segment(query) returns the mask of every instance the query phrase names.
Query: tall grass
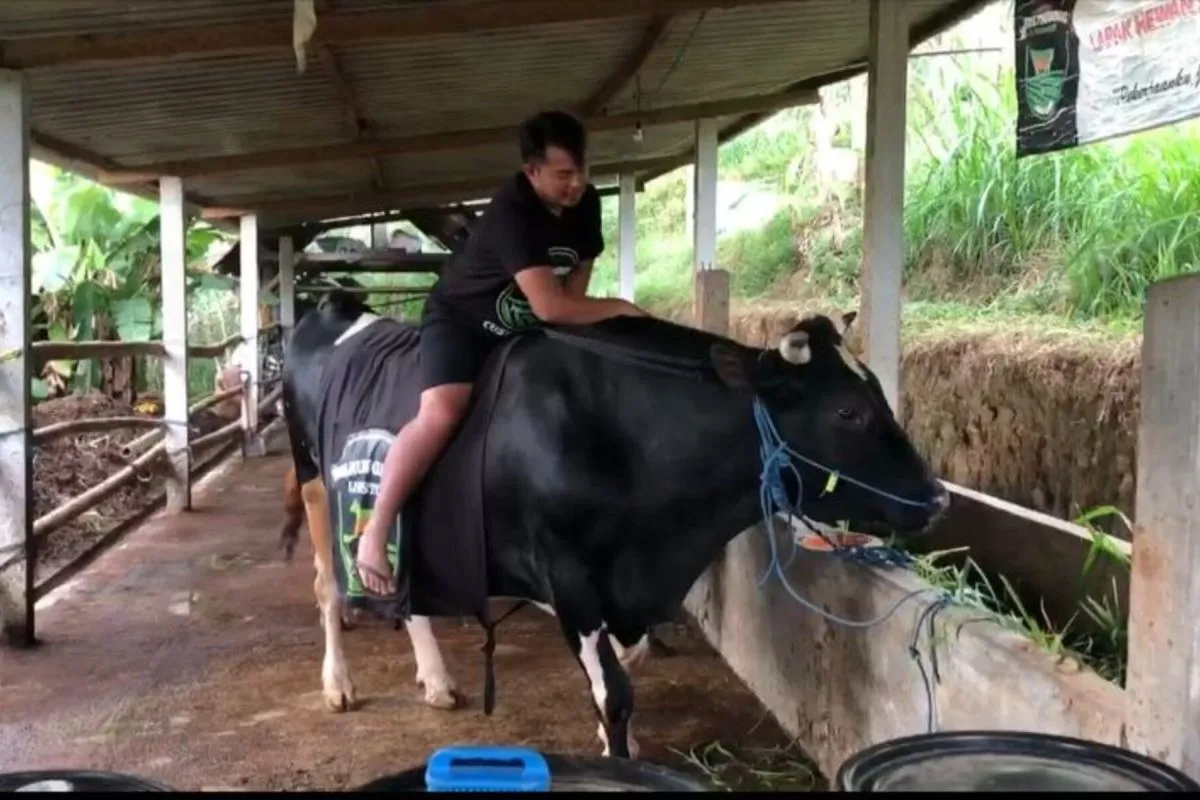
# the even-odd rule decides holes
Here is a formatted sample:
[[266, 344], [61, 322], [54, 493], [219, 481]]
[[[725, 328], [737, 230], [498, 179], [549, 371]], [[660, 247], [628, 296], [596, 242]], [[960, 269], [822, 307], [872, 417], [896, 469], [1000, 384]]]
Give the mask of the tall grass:
[[1161, 278], [1200, 269], [1200, 125], [1185, 123], [1113, 141], [1017, 160], [1015, 150], [1016, 96], [1010, 71], [998, 85], [964, 73], [956, 103], [938, 104], [927, 87], [911, 90], [916, 123], [909, 132], [925, 155], [908, 172], [904, 225], [909, 246], [908, 272], [912, 275], [936, 259], [950, 267], [955, 279], [969, 283], [996, 279], [1030, 279], [1016, 286], [1056, 309], [1085, 317], [1139, 314], [1147, 285]]
[[[916, 302], [963, 301], [1011, 310], [1126, 323], [1140, 317], [1146, 288], [1161, 278], [1200, 269], [1200, 122], [1185, 123], [1064, 152], [1017, 159], [1015, 149], [1016, 99], [1012, 73], [978, 69], [963, 57], [959, 70], [932, 75], [915, 71], [910, 79], [905, 213], [907, 298]], [[755, 230], [721, 236], [718, 261], [732, 272], [734, 293], [745, 298], [796, 291], [795, 272], [812, 291], [837, 296], [856, 296], [861, 252], [861, 213], [855, 198], [836, 208], [815, 203], [808, 115], [793, 109], [721, 148], [721, 178], [771, 185], [786, 196], [785, 210]], [[638, 199], [637, 294], [645, 303], [680, 302], [690, 297], [691, 244], [684, 227], [685, 171], [677, 171], [650, 184]], [[616, 293], [616, 201], [609, 197], [604, 204], [605, 236], [610, 247], [597, 264], [596, 285], [601, 292]]]

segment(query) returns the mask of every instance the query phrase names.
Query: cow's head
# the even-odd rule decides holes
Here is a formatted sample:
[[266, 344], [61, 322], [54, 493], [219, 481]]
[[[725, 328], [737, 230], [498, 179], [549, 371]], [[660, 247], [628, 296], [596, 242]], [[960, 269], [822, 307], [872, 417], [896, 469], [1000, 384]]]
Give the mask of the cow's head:
[[[945, 510], [949, 498], [894, 417], [876, 376], [847, 349], [842, 337], [856, 315], [852, 312], [835, 321], [823, 316], [807, 317], [785, 335], [774, 349], [756, 351], [717, 343], [710, 354], [719, 377], [730, 387], [758, 395], [768, 410], [779, 434], [798, 454], [879, 491], [874, 493], [843, 478], [830, 485], [828, 473], [802, 462], [793, 461], [803, 480], [803, 511], [807, 517], [830, 525], [845, 520], [853, 529], [864, 530], [882, 524], [902, 534], [922, 531]], [[797, 485], [789, 473], [785, 483], [794, 502]]]

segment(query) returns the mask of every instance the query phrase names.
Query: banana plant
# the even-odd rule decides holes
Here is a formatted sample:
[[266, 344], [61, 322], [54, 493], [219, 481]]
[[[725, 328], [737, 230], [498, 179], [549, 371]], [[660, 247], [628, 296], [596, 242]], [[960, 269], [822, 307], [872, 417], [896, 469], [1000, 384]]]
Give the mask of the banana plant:
[[[46, 178], [34, 188], [31, 234], [35, 253], [32, 262], [31, 288], [34, 296], [35, 337], [63, 341], [108, 340], [145, 341], [160, 337], [160, 227], [157, 204], [139, 197], [118, 193], [61, 169], [40, 165]], [[33, 388], [35, 397], [44, 397], [74, 389], [113, 388], [104, 384], [117, 376], [116, 365], [91, 360], [79, 361], [61, 360], [48, 363]], [[222, 236], [214, 228], [190, 225], [185, 239], [188, 264], [198, 262]], [[208, 272], [190, 272], [188, 289], [211, 288], [225, 280]]]

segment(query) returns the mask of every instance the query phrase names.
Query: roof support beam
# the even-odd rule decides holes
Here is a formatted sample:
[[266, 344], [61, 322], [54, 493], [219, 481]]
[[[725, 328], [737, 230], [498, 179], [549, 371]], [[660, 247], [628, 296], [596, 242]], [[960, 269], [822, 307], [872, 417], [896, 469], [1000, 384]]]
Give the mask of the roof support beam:
[[[356, 93], [331, 46], [323, 41], [316, 44], [317, 58], [328, 73], [339, 98], [349, 134], [354, 141], [364, 140], [367, 135], [367, 126], [366, 119]], [[387, 188], [381, 164], [378, 158], [371, 158], [369, 162], [371, 167], [373, 184], [376, 189], [382, 191]], [[333, 13], [333, 0], [318, 0], [316, 6], [318, 13]]]
[[[232, 156], [224, 156], [148, 164], [132, 169], [108, 172], [106, 180], [116, 183], [142, 183], [164, 174], [192, 177], [246, 170], [284, 167], [311, 163], [441, 151], [507, 143], [513, 137], [513, 125], [504, 125], [490, 128], [434, 133], [388, 139], [289, 148]], [[772, 111], [817, 102], [817, 91], [806, 87], [800, 91], [793, 90], [704, 103], [585, 118], [583, 122], [590, 134], [632, 127], [640, 122], [645, 127], [691, 122], [700, 119], [755, 112]]]
[[[203, 219], [223, 219], [242, 216], [251, 213], [267, 216], [314, 213], [349, 216], [419, 205], [425, 206], [456, 202], [467, 198], [490, 194], [508, 174], [486, 176], [448, 183], [413, 185], [386, 192], [346, 193], [332, 195], [301, 197], [268, 197], [240, 201], [239, 207], [214, 207], [205, 209], [200, 213]], [[593, 165], [590, 170], [593, 178], [656, 169], [664, 163], [664, 158], [639, 161]]]
[[[561, 23], [578, 23], [651, 14], [679, 15], [708, 9], [771, 5], [799, 0], [580, 0], [485, 0], [460, 6], [424, 3], [394, 10], [353, 13], [342, 12], [320, 16], [312, 42], [340, 45], [369, 41], [415, 39], [442, 34], [462, 34]], [[291, 15], [218, 24], [192, 25], [130, 32], [47, 36], [0, 41], [0, 66], [16, 69], [30, 69], [72, 63], [172, 57], [201, 54], [292, 49], [292, 20]]]
[[[30, 130], [30, 144], [32, 157], [82, 176], [97, 183], [158, 203], [160, 199], [157, 184], [158, 176], [135, 182], [109, 181], [108, 176], [121, 170], [119, 166], [110, 160], [68, 142]], [[185, 210], [190, 214], [198, 214], [203, 207], [212, 203], [208, 199], [198, 196], [184, 194]], [[216, 226], [233, 233], [237, 227], [221, 223]]]
[[579, 111], [582, 116], [593, 116], [602, 112], [628, 82], [637, 73], [664, 38], [671, 18], [667, 16], [655, 16], [644, 30], [638, 42], [614, 72], [581, 105]]

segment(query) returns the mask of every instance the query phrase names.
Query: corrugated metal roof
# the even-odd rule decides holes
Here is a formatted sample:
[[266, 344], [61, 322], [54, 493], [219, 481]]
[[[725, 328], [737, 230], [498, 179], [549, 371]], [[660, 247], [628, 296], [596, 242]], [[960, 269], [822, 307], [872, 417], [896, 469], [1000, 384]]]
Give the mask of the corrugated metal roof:
[[69, 35], [128, 31], [137, 28], [226, 23], [265, 17], [278, 17], [291, 14], [293, 0], [139, 0], [6, 0], [0, 3], [0, 28], [3, 38], [23, 38], [46, 35]]
[[[297, 73], [293, 53], [283, 48], [271, 52], [229, 53], [66, 65], [30, 70], [34, 130], [124, 167], [352, 141], [352, 136], [333, 77], [314, 52], [303, 75]], [[337, 46], [335, 52], [344, 77], [353, 89], [370, 138], [387, 138], [513, 125], [513, 140], [462, 150], [388, 156], [379, 160], [389, 187], [451, 182], [504, 173], [516, 166], [515, 125], [532, 111], [553, 107], [574, 108], [591, 95], [629, 57], [650, 20], [637, 17]], [[606, 107], [609, 114], [635, 110], [640, 87], [642, 109], [666, 108], [771, 93], [799, 81], [840, 69], [866, 56], [868, 0], [798, 0], [794, 2], [677, 16], [639, 72]], [[292, 0], [34, 0], [0, 3], [0, 40], [46, 35], [141, 31], [145, 29], [288, 18]], [[297, 197], [371, 191], [373, 174], [369, 160], [358, 159], [214, 174], [186, 181], [188, 190], [221, 206], [256, 197]], [[648, 127], [640, 145], [629, 130], [598, 132], [591, 137], [593, 164], [687, 152], [692, 140], [692, 124]], [[467, 7], [475, 0], [332, 0], [338, 14], [423, 6]], [[906, 3], [913, 26], [965, 0], [894, 0]]]

